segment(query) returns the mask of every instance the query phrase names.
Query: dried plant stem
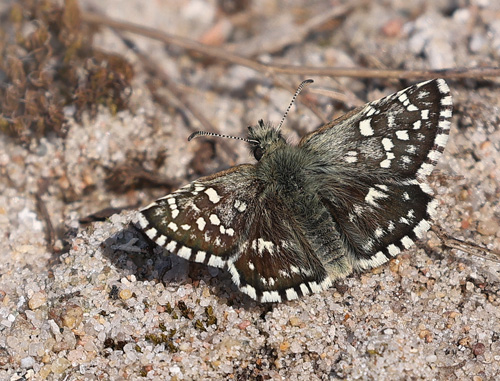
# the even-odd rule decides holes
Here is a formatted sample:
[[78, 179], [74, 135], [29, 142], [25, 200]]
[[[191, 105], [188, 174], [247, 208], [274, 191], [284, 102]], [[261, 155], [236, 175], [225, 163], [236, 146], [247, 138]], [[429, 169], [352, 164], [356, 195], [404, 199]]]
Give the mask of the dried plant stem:
[[173, 45], [231, 63], [244, 66], [269, 75], [274, 74], [292, 74], [304, 76], [319, 76], [365, 78], [377, 78], [422, 79], [439, 77], [452, 79], [467, 78], [486, 79], [500, 76], [500, 67], [485, 67], [459, 68], [436, 70], [409, 70], [387, 69], [353, 68], [333, 68], [269, 64], [265, 64], [213, 46], [208, 46], [187, 38], [177, 36], [151, 28], [128, 22], [119, 21], [93, 12], [82, 12], [82, 20], [88, 23], [107, 26], [119, 30], [137, 34], [161, 41], [166, 44]]
[[500, 252], [494, 250], [490, 250], [471, 242], [467, 242], [456, 238], [451, 237], [445, 233], [443, 229], [434, 225], [431, 230], [438, 236], [438, 238], [442, 241], [443, 245], [449, 248], [453, 249], [460, 250], [469, 254], [473, 255], [495, 262], [500, 263]]

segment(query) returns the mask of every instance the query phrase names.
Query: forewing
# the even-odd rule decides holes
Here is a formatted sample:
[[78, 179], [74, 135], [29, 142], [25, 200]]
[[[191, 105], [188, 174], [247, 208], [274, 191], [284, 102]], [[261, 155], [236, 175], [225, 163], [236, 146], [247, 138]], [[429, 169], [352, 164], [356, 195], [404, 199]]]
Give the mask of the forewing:
[[189, 184], [175, 192], [160, 199], [143, 209], [139, 221], [141, 227], [152, 240], [169, 251], [189, 260], [221, 268], [225, 266], [229, 258], [237, 253], [240, 242], [246, 238], [246, 227], [249, 222], [253, 222], [255, 217], [254, 205], [259, 189], [252, 174], [254, 166], [248, 165], [242, 165], [206, 178], [202, 178]]
[[442, 153], [447, 142], [452, 111], [452, 100], [448, 86], [443, 79], [436, 79], [415, 85], [379, 100], [367, 104], [324, 126], [303, 138], [299, 145], [318, 153], [326, 164], [336, 166], [335, 170], [345, 173], [355, 173], [367, 175], [405, 178], [429, 175]]
[[378, 266], [403, 250], [408, 248], [430, 228], [430, 221], [436, 206], [430, 187], [424, 182], [426, 176], [430, 173], [444, 149], [449, 134], [452, 103], [450, 92], [444, 80], [438, 79], [421, 83], [364, 106], [306, 136], [299, 145], [313, 152], [317, 159], [311, 170], [311, 179], [319, 184], [318, 191], [324, 204], [338, 224], [345, 242], [351, 248], [354, 266], [363, 269]]

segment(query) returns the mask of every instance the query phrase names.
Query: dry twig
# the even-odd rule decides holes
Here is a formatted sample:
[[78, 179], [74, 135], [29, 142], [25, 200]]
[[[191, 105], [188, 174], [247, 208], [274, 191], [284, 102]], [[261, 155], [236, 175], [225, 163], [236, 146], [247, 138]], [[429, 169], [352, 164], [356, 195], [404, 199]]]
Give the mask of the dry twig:
[[443, 229], [439, 227], [434, 225], [431, 230], [438, 236], [438, 238], [442, 241], [443, 245], [449, 248], [453, 249], [460, 250], [469, 254], [473, 255], [489, 260], [500, 263], [500, 252], [493, 250], [488, 249], [471, 242], [467, 242], [459, 239], [454, 238], [445, 233]]
[[467, 78], [484, 79], [500, 76], [500, 67], [485, 67], [459, 68], [436, 70], [411, 70], [356, 68], [332, 68], [271, 64], [265, 64], [219, 48], [205, 45], [187, 38], [177, 36], [151, 28], [132, 23], [119, 21], [91, 12], [82, 12], [82, 20], [91, 24], [104, 25], [119, 30], [137, 34], [161, 41], [166, 44], [173, 45], [224, 61], [247, 67], [270, 76], [272, 74], [290, 74], [304, 76], [319, 76], [365, 78], [383, 78], [412, 79], [412, 80], [433, 78], [437, 77], [453, 79]]

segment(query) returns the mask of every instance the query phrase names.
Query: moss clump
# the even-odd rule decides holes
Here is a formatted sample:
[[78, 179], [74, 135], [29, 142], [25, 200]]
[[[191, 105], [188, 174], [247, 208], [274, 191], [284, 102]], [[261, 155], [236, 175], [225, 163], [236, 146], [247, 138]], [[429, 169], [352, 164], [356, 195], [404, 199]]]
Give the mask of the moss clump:
[[24, 144], [53, 132], [60, 137], [65, 135], [65, 120], [64, 107], [73, 105], [70, 110], [77, 119], [87, 109], [94, 115], [99, 105], [106, 105], [113, 113], [126, 108], [133, 74], [132, 66], [123, 58], [117, 55], [104, 52], [93, 47], [93, 37], [96, 31], [82, 21], [77, 0], [66, 0], [63, 7], [53, 0], [20, 0], [11, 6], [8, 14], [0, 16], [0, 105], [0, 131], [13, 137]]

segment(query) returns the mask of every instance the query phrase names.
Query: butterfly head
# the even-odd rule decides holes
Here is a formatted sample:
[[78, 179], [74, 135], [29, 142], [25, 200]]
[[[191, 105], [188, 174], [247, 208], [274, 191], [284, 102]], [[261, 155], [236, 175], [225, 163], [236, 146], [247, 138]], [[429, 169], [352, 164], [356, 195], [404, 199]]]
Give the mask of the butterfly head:
[[250, 146], [250, 149], [255, 159], [259, 161], [264, 155], [270, 153], [279, 147], [287, 144], [279, 129], [276, 128], [269, 124], [266, 124], [260, 119], [257, 125], [248, 127], [249, 132], [247, 140]]

